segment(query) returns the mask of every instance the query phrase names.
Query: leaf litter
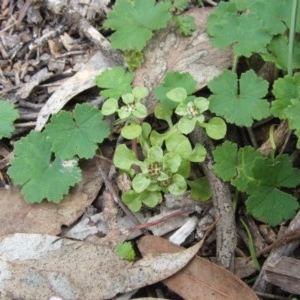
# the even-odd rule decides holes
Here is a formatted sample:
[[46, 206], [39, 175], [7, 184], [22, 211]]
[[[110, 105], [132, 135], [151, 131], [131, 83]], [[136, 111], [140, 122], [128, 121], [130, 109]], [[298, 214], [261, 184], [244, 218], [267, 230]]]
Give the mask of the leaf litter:
[[[56, 236], [25, 234], [15, 234], [11, 236], [4, 236], [9, 233], [20, 232], [51, 234], [59, 234], [61, 230], [61, 225], [69, 225], [78, 219], [85, 209], [96, 197], [102, 185], [102, 179], [95, 176], [94, 166], [88, 165], [86, 172], [91, 170], [94, 177], [90, 176], [74, 188], [61, 204], [55, 205], [43, 202], [39, 205], [25, 205], [17, 187], [3, 195], [7, 198], [7, 205], [12, 196], [18, 198], [18, 208], [11, 211], [11, 216], [1, 235], [0, 252], [1, 269], [0, 292], [6, 291], [9, 296], [36, 299], [65, 295], [64, 299], [76, 299], [78, 294], [80, 298], [91, 299], [112, 297], [116, 294], [141, 287], [164, 279], [182, 268], [198, 251], [199, 245], [184, 251], [178, 257], [183, 260], [177, 266], [173, 264], [177, 256], [168, 254], [167, 255], [143, 259], [133, 264], [119, 259], [116, 255], [111, 245], [101, 242], [101, 244], [60, 239]], [[155, 46], [157, 51], [162, 51], [169, 59], [167, 69], [160, 65], [161, 70], [157, 69], [155, 77], [149, 81], [159, 82], [168, 69], [172, 70], [177, 69], [191, 72], [199, 83], [198, 88], [204, 87], [209, 80], [223, 69], [229, 66], [231, 59], [230, 52], [217, 51], [210, 46], [207, 38], [204, 33], [207, 14], [210, 10], [203, 10], [200, 18], [200, 10], [195, 10], [191, 13], [197, 16], [196, 20], [202, 24], [194, 36], [195, 40], [192, 46], [205, 47], [205, 51], [200, 54], [208, 53], [210, 58], [206, 58], [205, 65], [210, 67], [204, 69], [195, 63], [201, 58], [192, 54], [188, 46], [191, 40], [183, 41], [181, 45], [186, 51], [179, 47], [175, 57], [169, 55], [169, 44], [164, 40], [159, 40]], [[49, 100], [42, 110], [39, 115], [37, 129], [42, 130], [49, 116], [58, 111], [70, 100], [76, 95], [95, 85], [94, 81], [95, 74], [115, 63], [105, 58], [97, 51], [89, 63], [85, 66], [66, 83], [61, 85]], [[154, 68], [151, 60], [153, 43], [146, 54], [145, 70]], [[163, 39], [169, 35], [173, 38], [175, 33], [169, 30], [162, 31]], [[120, 236], [112, 236], [113, 229], [107, 236], [111, 238], [110, 242], [114, 244]], [[23, 222], [15, 222], [16, 216], [21, 215]], [[13, 279], [6, 281], [9, 272], [13, 272]], [[4, 214], [1, 220], [6, 220], [8, 215]], [[142, 283], [139, 281], [141, 274], [144, 275]], [[39, 284], [42, 288], [37, 289], [35, 284]], [[215, 62], [217, 56], [222, 60]], [[140, 78], [147, 79], [143, 73]], [[151, 275], [147, 274], [145, 270], [149, 270]], [[193, 65], [197, 69], [190, 69]], [[56, 295], [52, 289], [56, 289]], [[195, 51], [200, 50], [194, 47]], [[162, 267], [164, 272], [160, 272]]]

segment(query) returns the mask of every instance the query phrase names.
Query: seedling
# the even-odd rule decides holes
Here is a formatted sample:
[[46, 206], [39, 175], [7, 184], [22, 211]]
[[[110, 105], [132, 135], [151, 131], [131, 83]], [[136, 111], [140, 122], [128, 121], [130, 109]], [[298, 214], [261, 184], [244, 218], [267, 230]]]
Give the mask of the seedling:
[[[125, 141], [116, 147], [113, 161], [116, 167], [130, 177], [133, 187], [122, 195], [123, 201], [134, 211], [140, 210], [143, 205], [154, 207], [162, 201], [164, 192], [180, 196], [189, 188], [194, 199], [204, 201], [210, 198], [207, 178], [194, 178], [191, 174], [192, 164], [204, 162], [207, 150], [200, 143], [192, 145], [188, 136], [199, 126], [204, 128], [209, 137], [220, 140], [226, 136], [226, 122], [240, 127], [251, 127], [254, 122], [271, 116], [286, 120], [298, 139], [296, 147], [300, 148], [300, 95], [300, 74], [292, 71], [300, 66], [300, 44], [298, 38], [294, 38], [293, 33], [300, 33], [300, 23], [295, 21], [300, 12], [293, 10], [292, 1], [288, 0], [269, 1], [261, 0], [246, 1], [233, 0], [220, 3], [209, 17], [207, 30], [214, 46], [223, 49], [230, 47], [234, 50], [233, 70], [227, 70], [207, 84], [212, 94], [207, 98], [195, 96], [196, 82], [189, 73], [169, 72], [161, 83], [153, 90], [158, 102], [151, 118], [166, 124], [164, 130], [154, 129], [147, 119], [148, 114], [145, 103], [148, 93], [145, 87], [132, 87], [133, 74], [118, 66], [105, 71], [95, 79], [105, 101], [100, 111], [85, 104], [76, 106], [73, 112], [63, 111], [53, 117], [43, 132], [33, 132], [15, 143], [15, 156], [8, 171], [15, 183], [22, 185], [22, 192], [27, 203], [40, 202], [45, 198], [50, 201], [59, 202], [72, 186], [81, 180], [81, 172], [78, 166], [78, 159], [93, 157], [99, 144], [110, 135], [109, 128], [102, 116], [115, 115], [115, 125], [122, 125], [121, 133]], [[300, 182], [300, 170], [293, 167], [291, 159], [286, 155], [275, 155], [275, 149], [271, 157], [264, 157], [251, 146], [240, 147], [226, 140], [214, 150], [215, 173], [239, 191], [247, 194], [246, 210], [255, 217], [274, 226], [292, 218], [299, 207], [296, 199], [288, 189], [295, 188]], [[194, 29], [191, 18], [180, 15], [188, 6], [188, 0], [165, 0], [157, 3], [153, 0], [117, 0], [104, 25], [114, 31], [111, 37], [112, 47], [123, 51], [131, 70], [139, 66], [143, 59], [142, 51], [157, 30], [165, 28], [170, 21], [175, 21], [183, 35], [190, 35]], [[236, 71], [238, 59], [242, 56], [247, 60], [254, 53], [266, 61], [275, 63], [284, 75], [275, 81], [273, 86], [250, 70], [238, 75]], [[0, 100], [0, 138], [9, 137], [13, 131], [13, 122], [18, 116], [12, 105]], [[128, 146], [128, 139], [139, 148]], [[271, 94], [272, 101], [265, 98]]]

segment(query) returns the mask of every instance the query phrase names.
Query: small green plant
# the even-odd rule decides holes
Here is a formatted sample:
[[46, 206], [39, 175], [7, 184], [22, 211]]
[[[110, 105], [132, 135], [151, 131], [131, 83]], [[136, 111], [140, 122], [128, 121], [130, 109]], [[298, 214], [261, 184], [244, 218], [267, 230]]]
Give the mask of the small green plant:
[[113, 115], [116, 111], [120, 119], [117, 123], [121, 122], [125, 124], [121, 131], [121, 134], [124, 138], [131, 139], [137, 138], [142, 132], [142, 128], [139, 124], [138, 120], [147, 117], [147, 109], [145, 105], [141, 102], [148, 94], [148, 90], [144, 87], [137, 87], [132, 89], [132, 92], [121, 96], [122, 104], [119, 108], [118, 100], [114, 98], [110, 98], [106, 100], [102, 107], [101, 111], [103, 115]]
[[131, 242], [123, 242], [125, 243], [118, 244], [117, 247], [117, 256], [122, 259], [129, 261], [133, 261], [136, 259], [136, 255], [135, 251]]
[[[277, 117], [283, 120], [287, 120], [290, 128], [298, 138], [297, 148], [300, 148], [300, 120], [299, 116], [300, 106], [299, 92], [300, 82], [299, 73], [293, 74], [293, 69], [298, 68], [300, 63], [298, 34], [300, 30], [299, 22], [294, 22], [300, 13], [299, 8], [295, 11], [294, 1], [282, 0], [276, 2], [259, 0], [251, 1], [244, 1], [232, 0], [228, 2], [221, 2], [210, 16], [208, 22], [208, 32], [212, 38], [212, 43], [217, 47], [222, 49], [231, 46], [235, 57], [232, 71], [227, 70], [208, 84], [212, 94], [209, 98], [209, 109], [218, 115], [224, 117], [227, 122], [240, 126], [252, 127], [254, 121], [263, 119], [269, 116]], [[291, 159], [287, 155], [264, 157], [249, 146], [238, 149], [237, 145], [226, 141], [214, 151], [215, 171], [223, 180], [229, 181], [238, 191], [245, 192], [248, 196], [246, 203], [247, 211], [255, 217], [274, 226], [292, 218], [295, 214], [299, 207], [296, 198], [287, 192], [286, 188], [295, 188], [300, 182], [300, 170], [293, 168]], [[244, 72], [238, 77], [235, 72], [238, 60], [242, 56], [249, 58], [253, 54], [260, 55], [262, 59], [275, 63], [277, 67], [289, 74], [276, 80], [270, 90], [274, 99], [271, 103], [265, 98], [268, 93], [268, 83], [259, 77], [251, 70]], [[294, 32], [298, 33], [294, 39]]]
[[[223, 138], [226, 132], [226, 124], [222, 119], [215, 117], [206, 122], [206, 118], [203, 113], [208, 109], [208, 100], [204, 98], [198, 98], [192, 95], [188, 96], [186, 89], [182, 87], [173, 88], [174, 84], [165, 84], [173, 78], [181, 81], [181, 85], [187, 87], [190, 94], [195, 88], [195, 80], [188, 74], [172, 73], [166, 75], [165, 81], [156, 89], [165, 101], [158, 104], [155, 109], [154, 116], [158, 119], [167, 121], [168, 129], [161, 133], [153, 129], [149, 123], [139, 121], [147, 116], [147, 110], [142, 102], [149, 92], [143, 87], [132, 88], [132, 92], [116, 98], [108, 98], [104, 103], [101, 110], [103, 115], [117, 114], [119, 118], [116, 120], [116, 124], [127, 121], [121, 132], [122, 136], [128, 139], [136, 139], [141, 148], [143, 155], [142, 159], [138, 159], [136, 153], [123, 144], [119, 145], [116, 149], [114, 157], [114, 163], [117, 168], [131, 176], [132, 184], [132, 189], [123, 193], [122, 199], [132, 211], [139, 211], [143, 204], [153, 208], [162, 201], [163, 193], [170, 193], [176, 195], [181, 195], [190, 187], [194, 196], [199, 200], [207, 200], [208, 193], [201, 193], [196, 183], [189, 178], [191, 171], [191, 163], [204, 161], [206, 154], [206, 149], [200, 144], [196, 144], [193, 148], [187, 136], [197, 126], [203, 126], [208, 134], [217, 140]], [[113, 77], [115, 73], [113, 68], [104, 75], [98, 76], [98, 86], [102, 85], [101, 76]], [[179, 121], [173, 125], [172, 116], [176, 113]], [[202, 181], [202, 185], [208, 185], [207, 181]], [[123, 77], [127, 73], [123, 72]], [[123, 81], [119, 76], [119, 81]]]
[[247, 211], [257, 218], [273, 226], [277, 225], [283, 221], [292, 218], [299, 207], [295, 197], [281, 190], [281, 188], [292, 188], [297, 186], [300, 182], [300, 169], [293, 168], [291, 159], [286, 155], [279, 156], [275, 158], [264, 157], [252, 147], [248, 146], [238, 149], [237, 144], [226, 141], [214, 151], [214, 156], [215, 164], [214, 169], [217, 175], [221, 177], [223, 180], [228, 181], [241, 192], [245, 192], [249, 196], [246, 202]]
[[[234, 53], [233, 70], [226, 70], [207, 85], [212, 94], [207, 98], [195, 96], [196, 82], [189, 73], [169, 72], [164, 79], [153, 91], [158, 101], [150, 122], [144, 101], [148, 95], [147, 88], [131, 86], [134, 74], [121, 67], [113, 67], [96, 77], [96, 82], [105, 101], [100, 111], [85, 104], [76, 106], [73, 112], [63, 111], [53, 117], [43, 132], [33, 132], [15, 143], [15, 156], [8, 172], [16, 184], [21, 184], [24, 197], [28, 203], [40, 202], [45, 198], [50, 201], [59, 202], [72, 186], [81, 180], [81, 171], [78, 165], [79, 158], [92, 158], [100, 144], [111, 134], [103, 116], [115, 115], [115, 125], [122, 125], [121, 134], [127, 141], [118, 145], [115, 151], [113, 161], [119, 171], [127, 173], [132, 181], [132, 188], [121, 196], [123, 200], [134, 212], [140, 210], [143, 204], [153, 208], [162, 201], [164, 192], [180, 196], [189, 188], [194, 199], [204, 201], [211, 197], [206, 177], [195, 178], [191, 171], [194, 164], [204, 162], [207, 150], [200, 143], [192, 145], [188, 136], [199, 126], [203, 128], [209, 137], [219, 140], [225, 137], [228, 123], [238, 126], [251, 128], [254, 122], [271, 116], [287, 121], [298, 140], [296, 147], [300, 148], [300, 74], [293, 71], [300, 68], [299, 40], [300, 22], [296, 22], [300, 9], [295, 10], [294, 1], [288, 0], [269, 1], [261, 0], [232, 0], [220, 3], [209, 17], [207, 30], [215, 46], [222, 49], [231, 47]], [[251, 146], [239, 147], [231, 142], [226, 141], [217, 147], [214, 153], [215, 164], [214, 169], [217, 175], [248, 196], [246, 203], [247, 211], [255, 217], [274, 226], [292, 218], [299, 208], [297, 200], [289, 191], [300, 183], [300, 170], [293, 167], [291, 159], [286, 155], [264, 157]], [[142, 51], [156, 31], [165, 28], [170, 21], [175, 22], [183, 35], [190, 35], [195, 28], [192, 18], [180, 14], [188, 7], [189, 0], [165, 0], [157, 2], [153, 0], [117, 0], [104, 25], [114, 31], [111, 37], [112, 47], [123, 51], [130, 70], [140, 66], [143, 56]], [[244, 57], [251, 67], [250, 57], [254, 54], [266, 61], [273, 62], [284, 75], [271, 86], [251, 69], [240, 74], [236, 72], [239, 58]], [[18, 116], [12, 105], [0, 100], [0, 138], [9, 137], [13, 130], [13, 122]], [[153, 129], [152, 120], [165, 124], [163, 130]]]
[[41, 202], [44, 199], [57, 203], [61, 201], [64, 195], [68, 193], [70, 187], [73, 186], [82, 179], [81, 170], [78, 165], [79, 158], [90, 158], [95, 155], [97, 148], [97, 143], [101, 143], [110, 133], [108, 126], [103, 120], [100, 111], [87, 104], [77, 104], [73, 112], [62, 111], [52, 117], [51, 121], [43, 132], [32, 132], [15, 143], [14, 152], [14, 157], [9, 168], [8, 173], [14, 181], [14, 183], [22, 185], [21, 192], [27, 203]]
[[119, 99], [123, 95], [131, 92], [132, 88], [131, 85], [133, 78], [133, 72], [128, 72], [122, 67], [113, 67], [115, 68], [108, 69], [101, 73], [100, 75], [96, 76], [95, 81], [96, 85], [102, 89], [100, 95], [105, 98], [114, 98]]
[[115, 31], [111, 36], [111, 45], [116, 49], [122, 50], [130, 70], [132, 70], [140, 66], [143, 61], [142, 51], [145, 47], [147, 43], [152, 37], [155, 31], [166, 28], [169, 21], [173, 18], [179, 30], [184, 35], [189, 37], [196, 28], [193, 18], [190, 16], [178, 16], [172, 13], [183, 11], [188, 7], [188, 1], [176, 1], [165, 0], [157, 3], [153, 0], [143, 1], [145, 0], [118, 0], [114, 6], [112, 11], [107, 14], [107, 18], [103, 25]]
[[268, 82], [257, 76], [252, 69], [240, 75], [242, 76], [238, 80], [236, 73], [227, 69], [219, 76], [213, 79], [208, 85], [208, 86], [213, 94], [209, 98], [209, 106], [210, 110], [220, 116], [224, 117], [227, 122], [240, 126], [244, 126], [251, 127], [255, 119], [256, 120], [260, 120], [269, 116], [270, 116], [270, 105], [266, 98], [264, 99], [268, 92]]
[[18, 112], [11, 103], [3, 99], [0, 99], [0, 139], [5, 138], [10, 138], [14, 130], [14, 122], [19, 116]]

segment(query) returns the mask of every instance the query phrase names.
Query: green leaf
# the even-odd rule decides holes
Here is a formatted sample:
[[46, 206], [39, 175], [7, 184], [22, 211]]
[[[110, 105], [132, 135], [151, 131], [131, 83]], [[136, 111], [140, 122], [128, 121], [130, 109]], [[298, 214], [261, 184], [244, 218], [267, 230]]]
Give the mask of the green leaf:
[[[294, 129], [296, 134], [298, 138], [299, 141], [300, 137], [300, 113], [299, 115], [300, 109], [300, 101], [298, 98], [297, 100], [293, 100], [290, 102], [292, 102], [290, 106], [286, 109], [286, 114], [287, 118], [289, 121], [289, 128]], [[297, 146], [298, 148], [300, 147], [298, 146]]]
[[162, 199], [162, 194], [159, 192], [150, 192], [146, 191], [140, 194], [140, 198], [142, 202], [142, 203], [151, 208], [155, 207], [156, 206], [160, 203], [161, 203]]
[[13, 104], [9, 102], [2, 99], [0, 99], [0, 139], [4, 138], [3, 137], [7, 138], [11, 137], [12, 134], [14, 130], [14, 122], [19, 116], [19, 115], [18, 111], [14, 108]]
[[[274, 35], [283, 34], [287, 30], [287, 26], [283, 21], [283, 15], [284, 17], [283, 11], [288, 11], [289, 18], [288, 19], [288, 27], [290, 23], [291, 6], [287, 8], [287, 4], [280, 0], [281, 1], [254, 1], [250, 8], [250, 12], [255, 15], [258, 19], [262, 21], [263, 26], [270, 34]], [[271, 14], [272, 18], [269, 17]], [[287, 1], [290, 2], [292, 1]]]
[[139, 119], [147, 117], [147, 109], [145, 105], [141, 103], [136, 103], [135, 106], [134, 111], [133, 109], [132, 114], [137, 118], [141, 118]]
[[284, 192], [274, 188], [264, 186], [259, 188], [247, 199], [246, 203], [247, 211], [251, 214], [256, 218], [265, 222], [272, 226], [276, 226], [285, 220], [289, 220], [293, 218], [299, 206], [296, 198]]
[[142, 64], [144, 61], [144, 56], [142, 51], [130, 50], [125, 50], [123, 54], [124, 58], [125, 61], [128, 67], [129, 71], [131, 71], [131, 72], [137, 69], [142, 66]]
[[196, 25], [194, 19], [194, 17], [187, 15], [181, 15], [175, 17], [175, 22], [178, 28], [180, 33], [185, 36], [191, 36], [194, 31], [196, 30]]
[[148, 153], [148, 155], [146, 161], [150, 163], [153, 162], [158, 162], [162, 161], [163, 157], [163, 151], [160, 147], [156, 146], [152, 146], [154, 147], [151, 147]]
[[166, 94], [167, 98], [171, 100], [172, 101], [180, 103], [187, 99], [187, 93], [185, 89], [180, 87], [178, 87], [171, 90]]
[[139, 162], [136, 157], [134, 152], [132, 150], [128, 149], [126, 145], [124, 144], [122, 144], [117, 146], [114, 156], [113, 161], [116, 167], [120, 169], [125, 171], [130, 172], [131, 166], [134, 164], [140, 163]]
[[300, 136], [300, 119], [299, 115], [300, 103], [300, 95], [299, 91], [300, 83], [300, 73], [295, 73], [294, 76], [288, 76], [288, 75], [283, 78], [276, 80], [273, 86], [273, 93], [276, 99], [272, 103], [271, 112], [277, 117], [281, 119], [286, 119], [289, 121], [289, 125], [290, 129], [294, 130], [299, 140]]
[[151, 180], [148, 178], [143, 174], [139, 173], [133, 178], [132, 182], [132, 186], [134, 190], [138, 193], [140, 193], [147, 189], [150, 184]]
[[150, 141], [149, 136], [152, 129], [150, 124], [145, 122], [144, 121], [141, 125], [142, 131], [141, 135], [137, 138], [138, 142], [141, 146], [144, 156], [147, 156], [147, 154], [150, 148]]
[[180, 155], [177, 153], [168, 153], [166, 154], [165, 154], [162, 161], [163, 161], [163, 169], [164, 171], [168, 171], [172, 173], [176, 173], [178, 170], [181, 164], [181, 160], [182, 162]]
[[157, 86], [154, 90], [154, 93], [157, 98], [161, 101], [163, 105], [171, 109], [176, 108], [177, 104], [167, 98], [167, 93], [173, 89], [176, 88], [180, 87], [185, 89], [188, 95], [190, 95], [195, 92], [197, 83], [190, 74], [191, 73], [168, 72], [165, 77], [163, 82]]
[[291, 100], [296, 99], [300, 100], [299, 88], [300, 84], [300, 73], [295, 73], [294, 76], [290, 76], [286, 75], [284, 78], [280, 78], [275, 81], [273, 87], [272, 91], [275, 99], [272, 103], [271, 111], [273, 115], [282, 119], [287, 118], [286, 109], [292, 104]]
[[255, 161], [262, 158], [262, 155], [258, 152], [252, 147], [248, 146], [239, 149], [237, 159], [237, 175], [235, 178], [231, 180], [231, 184], [235, 186], [238, 190], [249, 193], [256, 189], [256, 188], [259, 184], [255, 179], [253, 175], [253, 166]]
[[217, 47], [223, 49], [232, 45], [235, 55], [240, 56], [250, 57], [252, 53], [265, 53], [267, 44], [271, 41], [272, 36], [264, 27], [261, 20], [254, 14], [245, 13], [241, 14], [233, 3], [227, 3], [221, 2], [214, 10], [210, 17], [209, 15], [207, 32], [212, 36], [212, 44]]
[[122, 99], [123, 103], [129, 105], [134, 103], [134, 95], [132, 93], [129, 93], [122, 95]]
[[172, 122], [171, 118], [173, 113], [173, 110], [168, 108], [160, 103], [161, 104], [156, 105], [154, 112], [155, 117], [158, 119], [165, 120], [168, 124], [170, 128], [172, 126]]
[[183, 158], [189, 160], [189, 158], [192, 152], [192, 148], [188, 138], [181, 134], [177, 133], [170, 136], [166, 139], [166, 147], [169, 152], [172, 152], [177, 153]]
[[[187, 117], [181, 117], [178, 123], [178, 129], [179, 129], [181, 133], [186, 134], [186, 135], [192, 132], [194, 129], [196, 125], [196, 119], [194, 118], [191, 119]], [[203, 116], [203, 120], [204, 122], [204, 118]]]
[[135, 99], [140, 100], [148, 96], [149, 93], [147, 88], [143, 87], [135, 87], [134, 89], [133, 87], [132, 94], [133, 94]]
[[[293, 5], [293, 1], [287, 0], [282, 0], [282, 6], [280, 12], [280, 16], [282, 16], [282, 20], [286, 25], [289, 29], [290, 27], [290, 25], [291, 13]], [[296, 32], [300, 32], [300, 25], [298, 21], [296, 23], [296, 29], [295, 27]], [[298, 20], [299, 20], [300, 10], [300, 8], [298, 4], [297, 15]]]
[[125, 243], [118, 244], [117, 247], [117, 256], [122, 259], [129, 261], [134, 261], [136, 257], [136, 255], [133, 246], [131, 242], [123, 242]]
[[130, 210], [134, 212], [138, 212], [140, 210], [142, 206], [142, 202], [139, 194], [132, 190], [129, 191], [124, 193], [123, 193], [121, 197], [123, 202], [127, 205]]
[[11, 163], [8, 173], [16, 184], [22, 185], [21, 192], [27, 203], [31, 203], [40, 202], [44, 199], [57, 203], [61, 201], [64, 195], [68, 193], [70, 187], [73, 186], [81, 180], [81, 171], [77, 164], [77, 160], [72, 159], [72, 160], [65, 161], [58, 159], [51, 160], [53, 155], [51, 148], [51, 144], [47, 138], [40, 132], [31, 131], [31, 133], [17, 142], [15, 143], [14, 154], [15, 155]]
[[169, 192], [174, 195], [181, 195], [186, 191], [187, 187], [186, 181], [185, 181], [184, 177], [179, 174], [174, 174], [171, 179], [171, 183], [168, 187]]
[[221, 178], [225, 181], [229, 181], [236, 175], [237, 153], [238, 151], [237, 144], [227, 141], [225, 141], [222, 145], [218, 146], [213, 152], [213, 155], [215, 163], [214, 168], [214, 172]]
[[245, 126], [249, 127], [253, 124], [254, 120], [260, 120], [269, 116], [270, 112], [268, 101], [261, 98], [265, 97], [268, 91], [268, 83], [264, 80], [256, 75], [253, 70], [248, 71], [242, 74], [240, 80], [237, 80], [237, 76], [233, 71], [226, 70], [220, 75], [209, 82], [208, 86], [214, 95], [209, 97], [210, 103], [210, 110], [220, 116], [224, 117], [228, 123], [232, 123], [241, 126]]
[[165, 140], [166, 139], [173, 134], [169, 130], [163, 133], [158, 133], [157, 131], [153, 130], [152, 131], [150, 135], [150, 139], [151, 145], [156, 146], [157, 146], [161, 147]]
[[198, 143], [197, 143], [194, 148], [192, 152], [189, 157], [189, 160], [192, 162], [203, 162], [205, 160], [206, 156], [206, 150], [204, 146]]
[[223, 119], [216, 117], [214, 117], [210, 119], [208, 123], [205, 123], [202, 125], [205, 129], [208, 136], [213, 139], [218, 140], [224, 138], [227, 130], [227, 128], [226, 124]]
[[111, 36], [111, 44], [115, 49], [126, 50], [134, 50], [141, 51], [146, 45], [153, 35], [153, 31], [167, 27], [167, 22], [171, 19], [171, 15], [169, 11], [170, 6], [167, 3], [161, 2], [156, 5], [154, 0], [118, 0], [114, 6], [112, 12], [107, 13], [107, 19], [104, 23], [105, 26], [110, 28], [115, 31]]
[[177, 172], [177, 173], [181, 175], [185, 178], [186, 178], [190, 177], [191, 173], [191, 165], [190, 161], [186, 160], [182, 160], [181, 164]]
[[103, 71], [100, 75], [96, 76], [95, 80], [96, 84], [99, 88], [105, 89], [100, 92], [101, 96], [105, 98], [114, 98], [119, 99], [123, 95], [132, 91], [131, 85], [133, 78], [133, 73], [127, 71], [122, 67], [113, 67], [113, 68]]
[[[278, 68], [287, 71], [288, 67], [287, 65], [288, 63], [288, 37], [284, 35], [276, 35], [278, 36], [274, 36], [270, 43], [268, 44], [267, 48], [268, 52], [264, 53], [262, 57], [265, 61], [269, 61], [275, 63], [277, 67]], [[292, 69], [298, 69], [300, 66], [300, 43], [298, 39], [294, 39], [293, 63]]]
[[76, 155], [77, 155], [81, 158], [91, 158], [94, 156], [98, 146], [97, 144], [102, 142], [105, 138], [109, 136], [110, 132], [108, 125], [103, 121], [103, 117], [99, 110], [87, 104], [77, 104], [73, 112], [73, 116], [68, 112], [62, 111], [51, 118], [51, 122], [46, 127], [44, 133], [53, 145], [52, 148], [57, 156], [63, 159], [69, 159]]
[[300, 182], [300, 169], [293, 168], [291, 158], [287, 155], [282, 155], [274, 159], [262, 157], [258, 158], [254, 161], [252, 170], [254, 178], [259, 181], [260, 185], [279, 187], [285, 187], [289, 188], [296, 187]]
[[187, 181], [187, 182], [191, 189], [191, 196], [194, 200], [199, 201], [206, 201], [210, 199], [211, 197], [211, 191], [208, 179], [206, 178], [208, 177], [200, 177], [195, 180], [191, 181]]
[[125, 125], [122, 129], [121, 131], [121, 135], [125, 138], [131, 140], [136, 138], [140, 136], [142, 131], [142, 129], [140, 125], [135, 123], [130, 123], [129, 125]]
[[115, 113], [118, 109], [118, 100], [113, 98], [108, 98], [103, 104], [101, 109], [101, 113], [105, 116], [107, 116]]
[[127, 108], [127, 106], [122, 106], [118, 111], [118, 115], [121, 120], [125, 120], [125, 119], [129, 118], [132, 112], [132, 111]]
[[172, 4], [172, 10], [177, 10], [182, 11], [188, 8], [189, 2], [189, 0], [168, 0], [164, 1], [170, 4], [171, 6]]

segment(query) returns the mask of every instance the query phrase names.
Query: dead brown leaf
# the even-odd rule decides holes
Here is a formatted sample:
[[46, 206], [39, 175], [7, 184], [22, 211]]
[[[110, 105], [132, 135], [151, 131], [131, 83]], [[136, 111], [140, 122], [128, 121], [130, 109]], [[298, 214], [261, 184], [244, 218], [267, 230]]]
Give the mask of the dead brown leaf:
[[[186, 267], [176, 274], [162, 282], [170, 289], [185, 299], [194, 300], [202, 299], [217, 300], [231, 299], [258, 300], [258, 298], [250, 287], [249, 287], [237, 277], [228, 271], [200, 257], [196, 256]], [[172, 244], [166, 240], [155, 236], [145, 236], [139, 240], [138, 246], [143, 256], [144, 255], [156, 255], [160, 253], [180, 251], [181, 248]]]
[[70, 194], [65, 197], [61, 203], [56, 204], [45, 201], [40, 204], [26, 204], [20, 192], [20, 188], [15, 186], [8, 190], [2, 189], [0, 191], [1, 206], [0, 215], [1, 224], [0, 231], [0, 236], [15, 233], [32, 233], [51, 234], [55, 235], [61, 233], [61, 225], [69, 225], [76, 221], [84, 212], [87, 206], [93, 202], [101, 187], [103, 181], [99, 173], [97, 176], [96, 159], [87, 161], [82, 164], [83, 174], [83, 180], [71, 190]]
[[161, 254], [144, 258], [133, 263], [121, 259], [117, 257], [115, 248], [103, 245], [77, 241], [63, 240], [57, 240], [56, 236], [30, 234], [16, 234], [12, 236], [3, 237], [0, 241], [0, 290], [4, 296], [10, 296], [15, 299], [33, 300], [38, 299], [48, 299], [52, 296], [60, 297], [66, 300], [84, 299], [88, 300], [113, 298], [116, 294], [134, 290], [160, 281], [172, 275], [185, 266], [199, 250], [199, 244], [186, 250], [175, 253]]

